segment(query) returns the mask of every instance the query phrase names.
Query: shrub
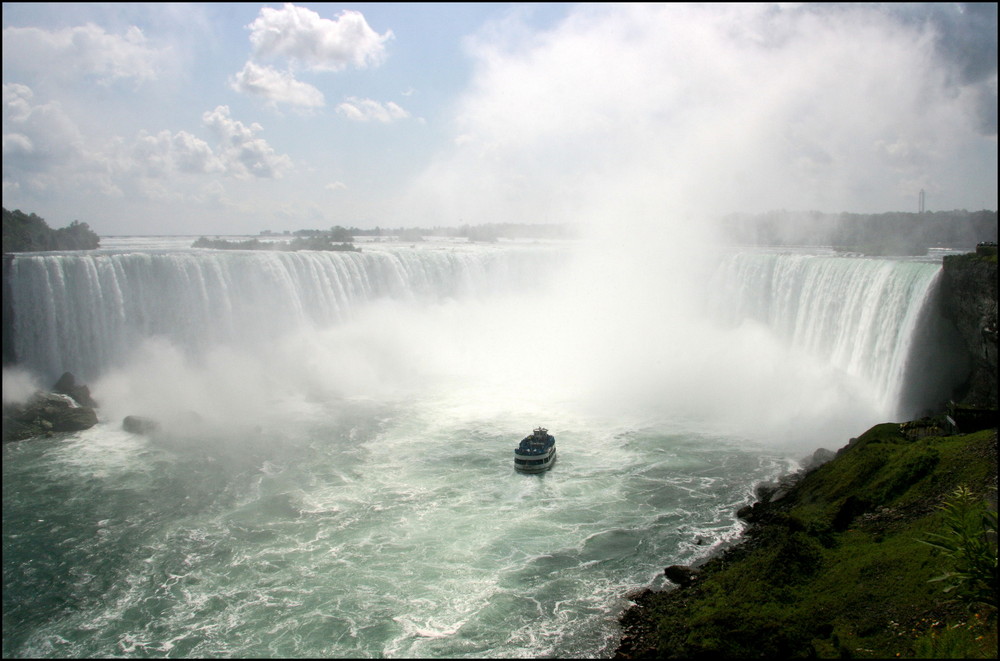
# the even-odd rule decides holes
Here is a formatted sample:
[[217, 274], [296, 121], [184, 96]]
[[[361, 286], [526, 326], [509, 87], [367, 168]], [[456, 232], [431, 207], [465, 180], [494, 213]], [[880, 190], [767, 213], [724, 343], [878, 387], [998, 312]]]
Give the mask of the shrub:
[[940, 533], [927, 533], [928, 539], [920, 541], [937, 549], [946, 556], [952, 565], [952, 569], [930, 580], [934, 582], [944, 582], [944, 592], [954, 592], [972, 605], [985, 604], [996, 607], [997, 603], [996, 587], [997, 583], [997, 512], [991, 509], [965, 486], [959, 486], [940, 507], [944, 514], [944, 531]]

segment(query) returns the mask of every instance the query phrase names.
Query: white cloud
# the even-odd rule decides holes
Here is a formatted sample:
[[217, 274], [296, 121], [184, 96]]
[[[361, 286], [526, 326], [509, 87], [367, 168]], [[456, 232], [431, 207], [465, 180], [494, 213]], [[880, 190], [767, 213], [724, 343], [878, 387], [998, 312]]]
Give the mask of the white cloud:
[[[252, 58], [230, 81], [230, 87], [236, 91], [267, 99], [272, 104], [284, 103], [309, 108], [322, 107], [325, 103], [322, 92], [314, 86], [297, 80], [293, 72], [294, 68], [303, 68], [313, 71], [341, 71], [351, 66], [361, 69], [381, 64], [386, 57], [385, 44], [393, 35], [390, 30], [380, 36], [367, 23], [363, 15], [357, 11], [344, 10], [335, 20], [325, 19], [314, 11], [286, 3], [282, 9], [262, 8], [258, 17], [247, 27], [251, 30]], [[288, 71], [281, 71], [271, 66], [256, 64], [253, 59], [284, 59], [289, 65]]]
[[273, 103], [285, 103], [306, 107], [322, 107], [325, 103], [323, 94], [313, 86], [296, 80], [290, 72], [281, 72], [269, 66], [260, 66], [248, 61], [242, 70], [230, 81], [230, 87], [236, 91], [264, 98]]
[[218, 156], [229, 174], [242, 178], [247, 178], [251, 176], [262, 178], [278, 178], [292, 166], [291, 159], [286, 155], [279, 155], [265, 140], [255, 137], [263, 128], [256, 122], [248, 126], [237, 120], [231, 119], [229, 106], [218, 106], [212, 111], [203, 113], [203, 123], [215, 133], [220, 141]]
[[354, 97], [349, 97], [347, 101], [338, 105], [336, 110], [349, 119], [362, 122], [375, 121], [386, 123], [410, 117], [410, 113], [398, 105], [392, 102], [384, 104], [373, 100]]
[[113, 181], [114, 161], [107, 155], [113, 151], [111, 146], [96, 144], [94, 140], [89, 140], [57, 102], [38, 103], [32, 89], [22, 84], [3, 84], [3, 174], [4, 190], [7, 194], [24, 193], [47, 196], [59, 191], [96, 191], [106, 195], [120, 195], [121, 191]]
[[6, 195], [52, 196], [95, 193], [105, 196], [122, 197], [128, 192], [137, 192], [140, 198], [181, 200], [199, 199], [205, 195], [196, 191], [189, 193], [197, 184], [204, 184], [204, 175], [219, 175], [241, 179], [281, 177], [292, 165], [290, 157], [278, 153], [258, 134], [263, 128], [257, 124], [246, 125], [231, 118], [229, 108], [223, 105], [203, 114], [203, 121], [218, 141], [212, 144], [186, 131], [140, 131], [133, 139], [114, 136], [85, 136], [56, 102], [39, 103], [31, 89], [22, 84], [3, 84], [3, 187]]
[[26, 85], [4, 83], [3, 88], [3, 138], [4, 176], [21, 171], [43, 171], [60, 162], [73, 160], [81, 156], [83, 138], [77, 126], [55, 102], [40, 104], [35, 101], [33, 91]]
[[[172, 132], [166, 129], [153, 134], [142, 130], [127, 149], [127, 155], [119, 159], [118, 174], [124, 177], [137, 175], [146, 178], [168, 179], [178, 174], [221, 174], [239, 179], [260, 178], [280, 178], [285, 171], [291, 167], [291, 160], [287, 155], [277, 154], [271, 146], [256, 134], [264, 129], [257, 123], [247, 125], [231, 118], [228, 106], [220, 106], [203, 114], [203, 124], [212, 131], [217, 140], [215, 147], [186, 131]], [[163, 185], [147, 181], [142, 184], [147, 193]]]
[[206, 142], [184, 131], [173, 134], [166, 129], [153, 136], [144, 131], [140, 133], [135, 142], [132, 152], [135, 166], [147, 177], [158, 177], [177, 172], [201, 174], [225, 171], [223, 164]]
[[72, 80], [81, 77], [92, 77], [104, 85], [124, 78], [140, 82], [156, 78], [158, 63], [166, 56], [166, 52], [151, 47], [140, 29], [132, 25], [123, 35], [110, 34], [97, 25], [86, 25], [51, 31], [33, 27], [8, 27], [3, 29], [3, 50], [4, 66], [23, 75]]
[[321, 18], [316, 12], [289, 3], [280, 9], [263, 7], [257, 19], [247, 27], [252, 31], [250, 37], [255, 57], [282, 57], [313, 70], [341, 71], [350, 66], [361, 68], [379, 65], [385, 58], [385, 42], [393, 37], [391, 30], [379, 36], [368, 24], [360, 12], [345, 10], [334, 20]]
[[30, 116], [31, 112], [31, 102], [34, 95], [31, 89], [25, 85], [14, 83], [11, 84], [3, 83], [3, 95], [4, 113], [3, 118], [5, 126], [8, 121], [15, 122], [22, 122]]
[[2, 150], [5, 157], [9, 155], [13, 156], [30, 154], [34, 152], [34, 146], [31, 140], [25, 135], [18, 133], [4, 133], [2, 139]]
[[332, 191], [341, 190], [347, 190], [347, 185], [340, 181], [336, 181], [326, 184], [324, 187], [324, 189]]

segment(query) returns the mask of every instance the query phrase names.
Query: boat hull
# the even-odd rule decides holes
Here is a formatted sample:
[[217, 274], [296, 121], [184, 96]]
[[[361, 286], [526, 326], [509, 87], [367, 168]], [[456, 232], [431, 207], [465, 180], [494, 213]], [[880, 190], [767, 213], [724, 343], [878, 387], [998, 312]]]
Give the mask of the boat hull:
[[543, 456], [535, 455], [521, 455], [515, 452], [514, 466], [518, 472], [531, 473], [539, 473], [548, 470], [555, 463], [557, 454], [554, 447], [550, 452]]

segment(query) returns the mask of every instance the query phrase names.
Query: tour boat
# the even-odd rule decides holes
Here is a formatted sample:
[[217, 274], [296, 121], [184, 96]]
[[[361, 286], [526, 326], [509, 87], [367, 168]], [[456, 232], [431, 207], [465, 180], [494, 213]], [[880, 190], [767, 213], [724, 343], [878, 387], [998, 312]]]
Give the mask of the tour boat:
[[549, 434], [547, 429], [540, 427], [534, 430], [533, 434], [525, 437], [514, 451], [514, 466], [518, 471], [535, 473], [547, 470], [555, 463], [556, 455], [555, 438]]

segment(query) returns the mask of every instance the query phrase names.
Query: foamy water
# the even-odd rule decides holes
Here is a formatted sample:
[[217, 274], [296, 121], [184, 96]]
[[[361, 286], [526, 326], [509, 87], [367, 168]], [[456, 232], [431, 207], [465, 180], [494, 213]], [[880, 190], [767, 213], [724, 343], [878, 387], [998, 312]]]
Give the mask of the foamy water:
[[677, 430], [613, 428], [551, 410], [546, 419], [558, 436], [560, 460], [543, 476], [515, 473], [511, 448], [529, 423], [463, 415], [464, 398], [455, 392], [408, 402], [319, 404], [290, 420], [277, 420], [251, 437], [143, 438], [121, 431], [113, 421], [71, 436], [4, 446], [5, 656], [474, 657], [600, 656], [610, 654], [617, 642], [616, 619], [630, 590], [658, 582], [664, 563], [693, 561], [740, 531], [733, 511], [749, 500], [751, 485], [789, 468], [783, 457], [737, 441]]

